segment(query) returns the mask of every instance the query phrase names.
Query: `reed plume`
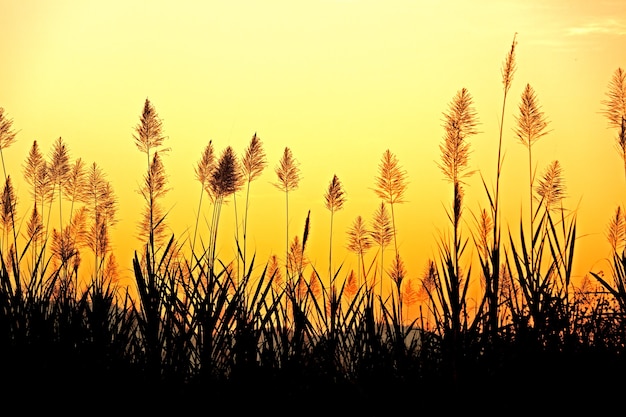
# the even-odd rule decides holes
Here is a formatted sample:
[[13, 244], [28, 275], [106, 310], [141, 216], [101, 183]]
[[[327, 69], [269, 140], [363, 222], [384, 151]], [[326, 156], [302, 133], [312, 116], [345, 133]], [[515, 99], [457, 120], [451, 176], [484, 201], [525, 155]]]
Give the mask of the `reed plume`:
[[467, 89], [463, 88], [458, 91], [453, 99], [448, 106], [448, 110], [444, 115], [444, 141], [440, 146], [442, 162], [437, 164], [447, 179], [454, 184], [462, 183], [462, 178], [472, 175], [473, 171], [467, 172], [467, 168], [469, 159], [470, 145], [467, 138], [478, 133], [476, 127], [478, 122], [476, 112], [474, 109], [472, 97]]
[[607, 98], [601, 101], [604, 107], [603, 113], [608, 120], [610, 127], [620, 128], [626, 116], [626, 71], [621, 68], [617, 68], [614, 72], [612, 77], [608, 85], [608, 90], [605, 94]]
[[4, 158], [4, 149], [8, 148], [12, 144], [15, 142], [16, 133], [13, 129], [13, 119], [9, 118], [5, 112], [4, 108], [0, 106], [0, 157], [2, 160], [3, 171], [5, 182], [7, 175], [6, 168]]
[[350, 271], [346, 280], [342, 294], [345, 297], [350, 301], [354, 298], [358, 291], [359, 286], [357, 277], [353, 270]]
[[209, 257], [210, 266], [214, 265], [218, 232], [219, 220], [222, 206], [226, 198], [236, 193], [242, 184], [241, 179], [241, 169], [236, 154], [231, 146], [227, 146], [222, 152], [218, 161], [215, 167], [212, 171], [209, 181], [209, 187], [214, 200], [213, 211], [211, 222], [211, 230], [209, 246], [210, 252]]
[[337, 175], [333, 175], [333, 177], [324, 196], [325, 202], [325, 206], [330, 212], [330, 231], [329, 254], [329, 280], [332, 280], [333, 275], [332, 272], [332, 248], [333, 226], [334, 215], [336, 211], [341, 210], [346, 200], [345, 193], [342, 184]]
[[626, 72], [621, 68], [617, 68], [614, 73], [608, 85], [608, 89], [605, 94], [607, 98], [601, 102], [604, 106], [603, 113], [607, 119], [610, 127], [618, 129], [618, 134], [616, 140], [617, 149], [623, 161], [625, 177], [626, 177]]
[[565, 186], [561, 166], [558, 160], [553, 160], [545, 170], [542, 179], [540, 179], [535, 189], [536, 195], [536, 199], [540, 205], [543, 204], [547, 211], [553, 210], [561, 201], [565, 196]]
[[139, 191], [143, 197], [147, 204], [144, 208], [142, 219], [138, 227], [140, 238], [147, 242], [153, 255], [157, 248], [165, 241], [166, 235], [166, 227], [164, 210], [158, 201], [170, 191], [167, 185], [167, 176], [159, 152], [155, 152], [149, 170], [144, 176], [144, 182]]
[[243, 224], [243, 269], [246, 270], [247, 260], [247, 238], [248, 222], [249, 200], [251, 182], [261, 175], [267, 165], [267, 159], [262, 142], [255, 132], [249, 144], [241, 161], [242, 173], [242, 177], [246, 183], [246, 197]]
[[150, 162], [150, 157], [153, 150], [159, 150], [166, 138], [163, 134], [163, 127], [162, 122], [154, 106], [147, 97], [146, 98], [140, 120], [136, 127], [133, 136], [136, 145], [140, 152], [145, 153], [148, 159], [148, 165]]
[[285, 280], [280, 269], [279, 263], [278, 259], [276, 255], [271, 255], [268, 262], [267, 267], [267, 275], [271, 280], [272, 288], [278, 293], [284, 290]]
[[0, 252], [4, 253], [8, 253], [7, 249], [10, 245], [8, 236], [14, 232], [14, 221], [17, 211], [17, 199], [10, 174], [6, 178], [5, 184], [3, 188], [0, 210], [0, 225], [2, 226], [4, 238], [3, 241], [4, 245], [0, 246]]
[[45, 159], [40, 149], [37, 141], [35, 139], [30, 149], [26, 160], [23, 166], [23, 177], [26, 182], [31, 188], [29, 192], [35, 202], [39, 201], [40, 189], [41, 183], [40, 185], [39, 177], [42, 170], [46, 163]]
[[621, 206], [617, 206], [614, 217], [611, 218], [608, 228], [607, 234], [607, 238], [612, 249], [612, 253], [619, 253], [623, 251], [626, 246], [626, 218], [623, 210]]
[[379, 165], [378, 177], [376, 175], [376, 187], [374, 191], [383, 202], [389, 204], [391, 210], [392, 232], [396, 257], [398, 256], [397, 231], [395, 221], [394, 205], [404, 203], [404, 196], [407, 186], [407, 174], [405, 170], [401, 168], [397, 157], [388, 149], [384, 152]]
[[348, 242], [347, 249], [356, 254], [358, 259], [357, 266], [358, 273], [357, 275], [359, 287], [362, 283], [362, 280], [365, 280], [366, 275], [364, 259], [365, 253], [372, 247], [373, 243], [370, 233], [367, 229], [363, 219], [359, 214], [355, 219], [352, 225], [348, 231]]
[[282, 157], [275, 168], [275, 172], [278, 178], [278, 181], [272, 184], [277, 188], [285, 193], [286, 217], [286, 247], [285, 268], [287, 279], [289, 275], [289, 267], [288, 263], [289, 255], [289, 192], [298, 188], [300, 179], [300, 173], [299, 162], [293, 157], [293, 153], [289, 147], [285, 147]]

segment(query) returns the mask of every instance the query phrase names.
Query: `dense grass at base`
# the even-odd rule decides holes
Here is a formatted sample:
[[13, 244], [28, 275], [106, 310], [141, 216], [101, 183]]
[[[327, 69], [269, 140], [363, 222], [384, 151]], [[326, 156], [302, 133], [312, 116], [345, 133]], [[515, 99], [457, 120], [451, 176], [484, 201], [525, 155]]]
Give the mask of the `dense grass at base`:
[[[622, 321], [610, 316], [577, 317], [577, 322], [595, 323], [593, 338], [588, 338], [590, 327], [573, 325], [567, 337], [552, 338], [552, 343], [538, 343], [543, 337], [522, 336], [521, 327], [517, 332], [503, 331], [496, 340], [486, 340], [481, 333], [467, 333], [456, 354], [446, 351], [444, 338], [435, 332], [423, 333], [419, 343], [403, 343], [417, 330], [408, 326], [394, 327], [399, 333], [384, 333], [398, 324], [383, 320], [375, 323], [377, 338], [368, 340], [364, 332], [353, 332], [345, 321], [338, 320], [335, 355], [329, 355], [328, 334], [312, 331], [299, 342], [290, 327], [286, 344], [269, 350], [254, 332], [244, 335], [252, 338], [256, 360], [239, 363], [235, 360], [236, 341], [223, 351], [215, 351], [210, 360], [228, 362], [228, 366], [217, 366], [206, 373], [203, 367], [187, 366], [198, 353], [188, 349], [183, 357], [162, 349], [164, 360], [150, 363], [145, 334], [134, 325], [142, 313], [131, 306], [124, 315], [108, 315], [108, 322], [90, 322], [84, 304], [78, 303], [68, 310], [68, 299], [57, 297], [32, 309], [23, 304], [16, 310], [25, 312], [24, 316], [7, 315], [6, 302], [2, 311], [0, 369], [4, 399], [37, 409], [60, 407], [161, 413], [219, 409], [241, 411], [269, 410], [272, 414], [289, 415], [296, 413], [357, 413], [365, 415], [386, 415], [391, 412], [420, 411], [465, 411], [476, 408], [491, 414], [505, 407], [531, 411], [580, 411], [594, 405], [595, 412], [607, 406], [611, 398], [620, 398], [626, 369]], [[94, 330], [109, 329], [107, 337], [96, 341]], [[277, 358], [284, 354], [284, 362], [262, 360], [269, 357]], [[367, 319], [366, 311], [355, 313], [363, 320]], [[336, 362], [331, 356], [355, 360]], [[118, 304], [110, 304], [111, 311], [119, 312]], [[363, 350], [350, 348], [362, 341]], [[237, 330], [231, 327], [227, 332], [234, 335]], [[16, 322], [26, 325], [17, 329]], [[37, 317], [34, 311], [46, 313]], [[168, 327], [162, 317], [161, 326]]]
[[[284, 260], [273, 255], [257, 273], [254, 254], [246, 254], [248, 191], [242, 221], [242, 237], [236, 235], [237, 258], [229, 263], [215, 256], [222, 204], [261, 174], [266, 164], [262, 143], [255, 133], [242, 159], [228, 146], [217, 159], [210, 141], [194, 171], [210, 201], [212, 214], [205, 248], [197, 251], [195, 231], [190, 247], [166, 236], [166, 212], [160, 204], [168, 184], [160, 153], [165, 136], [154, 106], [147, 99], [133, 138], [140, 151], [147, 156], [147, 172], [139, 190], [146, 201], [139, 233], [145, 246], [135, 253], [133, 292], [117, 286], [117, 267], [109, 237], [115, 221], [116, 198], [96, 163], [86, 170], [79, 158], [71, 168], [67, 146], [59, 137], [47, 162], [35, 141], [25, 164], [25, 176], [32, 187], [33, 207], [23, 230], [19, 230], [16, 195], [5, 168], [0, 255], [0, 372], [3, 406], [81, 414], [123, 411], [128, 414], [255, 412], [277, 415], [387, 415], [395, 413], [453, 412], [553, 414], [612, 411], [624, 392], [626, 328], [626, 217], [620, 205], [609, 223], [610, 273], [590, 273], [577, 288], [571, 282], [577, 236], [576, 213], [562, 206], [565, 192], [561, 166], [555, 159], [537, 180], [534, 175], [531, 146], [547, 133], [548, 122], [529, 83], [521, 97], [515, 135], [529, 151], [529, 212], [520, 219], [518, 230], [502, 230], [499, 187], [502, 164], [502, 122], [499, 135], [495, 188], [484, 184], [488, 203], [466, 237], [463, 175], [468, 174], [469, 138], [477, 132], [478, 119], [468, 89], [460, 88], [444, 114], [441, 170], [452, 186], [448, 230], [437, 243], [438, 250], [415, 288], [409, 279], [397, 245], [394, 204], [402, 203], [408, 179], [397, 158], [388, 148], [381, 159], [375, 189], [381, 204], [370, 226], [359, 216], [349, 231], [349, 248], [360, 257], [359, 272], [332, 271], [332, 247], [329, 252], [329, 277], [323, 279], [305, 257], [310, 224], [308, 215], [302, 235], [289, 233], [289, 192], [298, 188], [299, 167], [288, 146], [276, 169], [277, 187], [285, 194], [287, 231]], [[604, 113], [617, 131], [619, 149], [626, 150], [626, 73], [619, 67], [609, 84]], [[502, 120], [515, 66], [515, 36], [502, 68], [503, 99]], [[332, 215], [345, 201], [342, 182], [334, 176], [323, 199]], [[69, 222], [50, 231], [48, 220], [54, 202], [71, 204]], [[15, 139], [12, 124], [0, 107], [0, 155]], [[91, 252], [96, 266], [88, 279], [79, 276], [82, 251]], [[366, 270], [363, 254], [377, 244], [381, 262]], [[470, 281], [480, 290], [478, 298], [469, 300]], [[394, 256], [384, 264], [381, 254], [394, 248]], [[383, 296], [381, 282], [386, 279], [392, 292]], [[419, 309], [416, 317], [406, 317], [411, 304]]]

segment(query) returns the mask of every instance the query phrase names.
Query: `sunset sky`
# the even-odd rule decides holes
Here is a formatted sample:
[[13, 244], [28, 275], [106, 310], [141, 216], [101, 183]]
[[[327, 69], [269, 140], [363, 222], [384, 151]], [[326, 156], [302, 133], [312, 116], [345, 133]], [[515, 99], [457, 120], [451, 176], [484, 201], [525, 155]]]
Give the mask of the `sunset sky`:
[[[606, 227], [617, 206], [626, 200], [623, 162], [615, 148], [616, 130], [610, 129], [602, 111], [608, 84], [616, 68], [626, 68], [626, 3], [622, 0], [375, 1], [371, 0], [157, 1], [0, 0], [0, 103], [18, 133], [16, 142], [2, 153], [20, 197], [18, 214], [27, 217], [29, 200], [22, 166], [35, 139], [47, 155], [57, 137], [63, 137], [73, 158], [100, 165], [116, 192], [119, 204], [118, 221], [112, 236], [122, 274], [131, 277], [133, 251], [142, 249], [136, 232], [143, 201], [137, 190], [146, 170], [145, 157], [135, 146], [133, 135], [147, 97], [160, 115], [170, 151], [163, 158], [170, 189], [164, 202], [170, 231], [183, 242], [193, 232], [201, 191], [193, 169], [210, 139], [218, 152], [230, 145], [241, 155], [255, 132], [261, 138], [269, 164], [251, 187], [248, 250], [256, 253], [259, 269], [273, 253], [283, 258], [285, 250], [285, 195], [275, 187], [275, 167], [287, 146], [300, 164], [301, 183], [289, 197], [289, 233], [301, 235], [308, 210], [312, 211], [308, 258], [319, 271], [328, 271], [330, 213], [324, 206], [324, 194], [334, 174], [342, 181], [347, 199], [343, 209], [335, 214], [333, 228], [333, 264], [346, 272], [355, 267], [356, 255], [346, 250], [346, 232], [358, 215], [369, 221], [380, 202], [373, 190], [380, 160], [387, 148], [398, 157], [409, 181], [404, 203], [396, 206], [398, 242], [410, 278], [420, 277], [428, 259], [437, 258], [437, 240], [449, 227], [446, 216], [453, 190], [439, 169], [443, 113], [458, 90], [466, 87], [474, 99], [480, 133], [471, 138], [470, 169], [478, 171], [467, 181], [464, 235], [470, 237], [473, 213], [488, 205], [480, 174], [491, 187], [495, 180], [498, 134], [503, 92], [500, 70], [515, 34], [517, 68], [506, 106], [503, 145], [505, 156], [501, 185], [505, 212], [503, 226], [516, 232], [528, 202], [528, 153], [512, 132], [522, 91], [530, 83], [549, 122], [550, 132], [532, 148], [538, 176], [552, 160], [560, 160], [569, 196], [563, 204], [578, 215], [575, 280], [591, 271], [607, 270], [610, 251], [605, 235]], [[223, 210], [219, 235], [220, 257], [229, 262], [234, 255], [234, 203], [232, 199]], [[204, 197], [202, 217], [210, 218], [208, 200]], [[240, 216], [244, 195], [239, 194], [236, 203]]]

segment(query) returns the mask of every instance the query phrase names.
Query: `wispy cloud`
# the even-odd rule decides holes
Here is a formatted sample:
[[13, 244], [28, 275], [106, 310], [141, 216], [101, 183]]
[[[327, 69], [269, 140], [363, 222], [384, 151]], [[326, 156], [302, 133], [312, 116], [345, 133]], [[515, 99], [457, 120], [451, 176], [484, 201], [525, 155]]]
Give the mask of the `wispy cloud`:
[[581, 25], [570, 27], [567, 32], [570, 36], [601, 35], [613, 35], [622, 36], [626, 35], [626, 21], [614, 19], [604, 19], [606, 20], [589, 22]]

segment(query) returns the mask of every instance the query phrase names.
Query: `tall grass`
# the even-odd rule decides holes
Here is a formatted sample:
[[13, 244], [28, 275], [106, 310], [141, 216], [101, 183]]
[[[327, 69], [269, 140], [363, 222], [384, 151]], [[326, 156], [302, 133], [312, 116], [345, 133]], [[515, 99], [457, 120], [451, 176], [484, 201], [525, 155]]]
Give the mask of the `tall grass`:
[[291, 148], [285, 147], [283, 154], [278, 164], [275, 168], [275, 172], [277, 176], [277, 180], [274, 184], [274, 186], [285, 193], [286, 227], [286, 246], [285, 265], [286, 279], [290, 280], [288, 267], [289, 249], [289, 192], [297, 189], [300, 181], [300, 170], [299, 163], [294, 157]]
[[[347, 248], [358, 256], [357, 273], [333, 267], [333, 215], [344, 203], [343, 185], [334, 177], [324, 198], [332, 215], [329, 255], [330, 281], [325, 283], [306, 253], [312, 236], [311, 211], [306, 216], [301, 234], [289, 235], [289, 193], [297, 188], [301, 172], [288, 146], [275, 170], [286, 205], [286, 247], [284, 263], [273, 253], [266, 261], [247, 254], [249, 185], [263, 170], [265, 159], [258, 136], [254, 135], [241, 161], [231, 147], [225, 147], [216, 161], [212, 141], [207, 145], [194, 172], [202, 187], [190, 254], [174, 235], [165, 234], [166, 213], [160, 204], [168, 189], [163, 158], [163, 125], [147, 98], [134, 137], [139, 150], [146, 155], [146, 169], [140, 189], [145, 205], [140, 227], [141, 250], [135, 252], [132, 263], [137, 296], [119, 284], [108, 230], [116, 225], [116, 200], [112, 187], [96, 163], [85, 169], [79, 158], [72, 162], [65, 144], [59, 139], [46, 159], [35, 141], [26, 159], [24, 174], [33, 200], [26, 208], [25, 231], [16, 226], [19, 210], [12, 177], [5, 171], [1, 216], [3, 231], [0, 255], [0, 373], [11, 382], [4, 393], [34, 395], [33, 384], [49, 383], [51, 395], [74, 393], [93, 400], [95, 393], [114, 386], [141, 399], [164, 398], [173, 401], [195, 399], [208, 407], [223, 403], [242, 411], [246, 400], [258, 410], [272, 398], [279, 398], [281, 408], [291, 413], [306, 400], [329, 411], [336, 400], [349, 401], [351, 409], [377, 415], [402, 409], [407, 394], [426, 404], [450, 396], [459, 401], [476, 393], [488, 399], [504, 393], [510, 401], [530, 389], [523, 382], [532, 377], [537, 389], [553, 388], [553, 383], [571, 383], [577, 372], [585, 383], [609, 370], [623, 372], [625, 286], [623, 253], [626, 220], [620, 207], [609, 226], [614, 282], [599, 273], [591, 273], [608, 294], [588, 281], [574, 292], [571, 281], [577, 235], [576, 212], [564, 207], [565, 183], [559, 160], [551, 162], [536, 181], [530, 147], [545, 133], [546, 124], [529, 84], [523, 93], [516, 133], [528, 150], [531, 218], [519, 220], [519, 234], [510, 232], [507, 242], [500, 243], [500, 178], [502, 166], [500, 135], [495, 192], [488, 192], [489, 207], [475, 217], [478, 230], [473, 240], [463, 237], [464, 180], [469, 171], [469, 138], [476, 134], [477, 118], [468, 90], [459, 90], [444, 113], [444, 136], [440, 168], [452, 186], [449, 236], [439, 242], [439, 260], [428, 262], [417, 289], [398, 248], [394, 206], [403, 202], [408, 178], [390, 149], [384, 152], [376, 179], [377, 208], [369, 225], [359, 215], [346, 233]], [[221, 206], [247, 184], [242, 243], [236, 236], [237, 260], [228, 259], [217, 251]], [[478, 256], [486, 286], [478, 288], [481, 305], [471, 312], [468, 297], [474, 248]], [[503, 113], [514, 67], [515, 37], [503, 69], [504, 92]], [[0, 111], [0, 150], [4, 151], [14, 138], [11, 125]], [[209, 231], [202, 232], [198, 227], [205, 192], [211, 199]], [[79, 279], [85, 268], [80, 261], [83, 248], [93, 251], [95, 265], [89, 279]], [[50, 216], [59, 200], [59, 229], [48, 234], [42, 218]], [[375, 287], [384, 278], [389, 278], [392, 292], [388, 297]], [[393, 239], [395, 253], [387, 268], [382, 255]], [[375, 244], [379, 250], [367, 264], [364, 257]], [[61, 374], [75, 383], [63, 386], [55, 382]], [[202, 253], [196, 253], [196, 238], [202, 242]], [[416, 304], [418, 316], [406, 314]]]
[[[490, 190], [481, 174], [489, 205], [489, 214], [484, 209], [477, 220], [478, 226], [478, 240], [477, 244], [479, 257], [485, 289], [485, 295], [483, 302], [487, 302], [487, 325], [492, 337], [495, 338], [499, 325], [499, 302], [498, 298], [501, 284], [500, 272], [501, 268], [501, 230], [500, 187], [504, 158], [502, 147], [507, 98], [514, 78], [517, 67], [516, 54], [517, 38], [517, 32], [513, 38], [510, 49], [506, 55], [501, 70], [503, 93], [500, 119], [494, 190]], [[489, 241], [489, 234], [492, 235]]]
[[332, 254], [333, 224], [335, 212], [341, 210], [346, 200], [345, 192], [341, 182], [335, 173], [330, 182], [327, 190], [324, 195], [325, 207], [329, 210], [330, 214], [329, 250], [329, 280], [332, 280], [333, 263], [332, 265]]

